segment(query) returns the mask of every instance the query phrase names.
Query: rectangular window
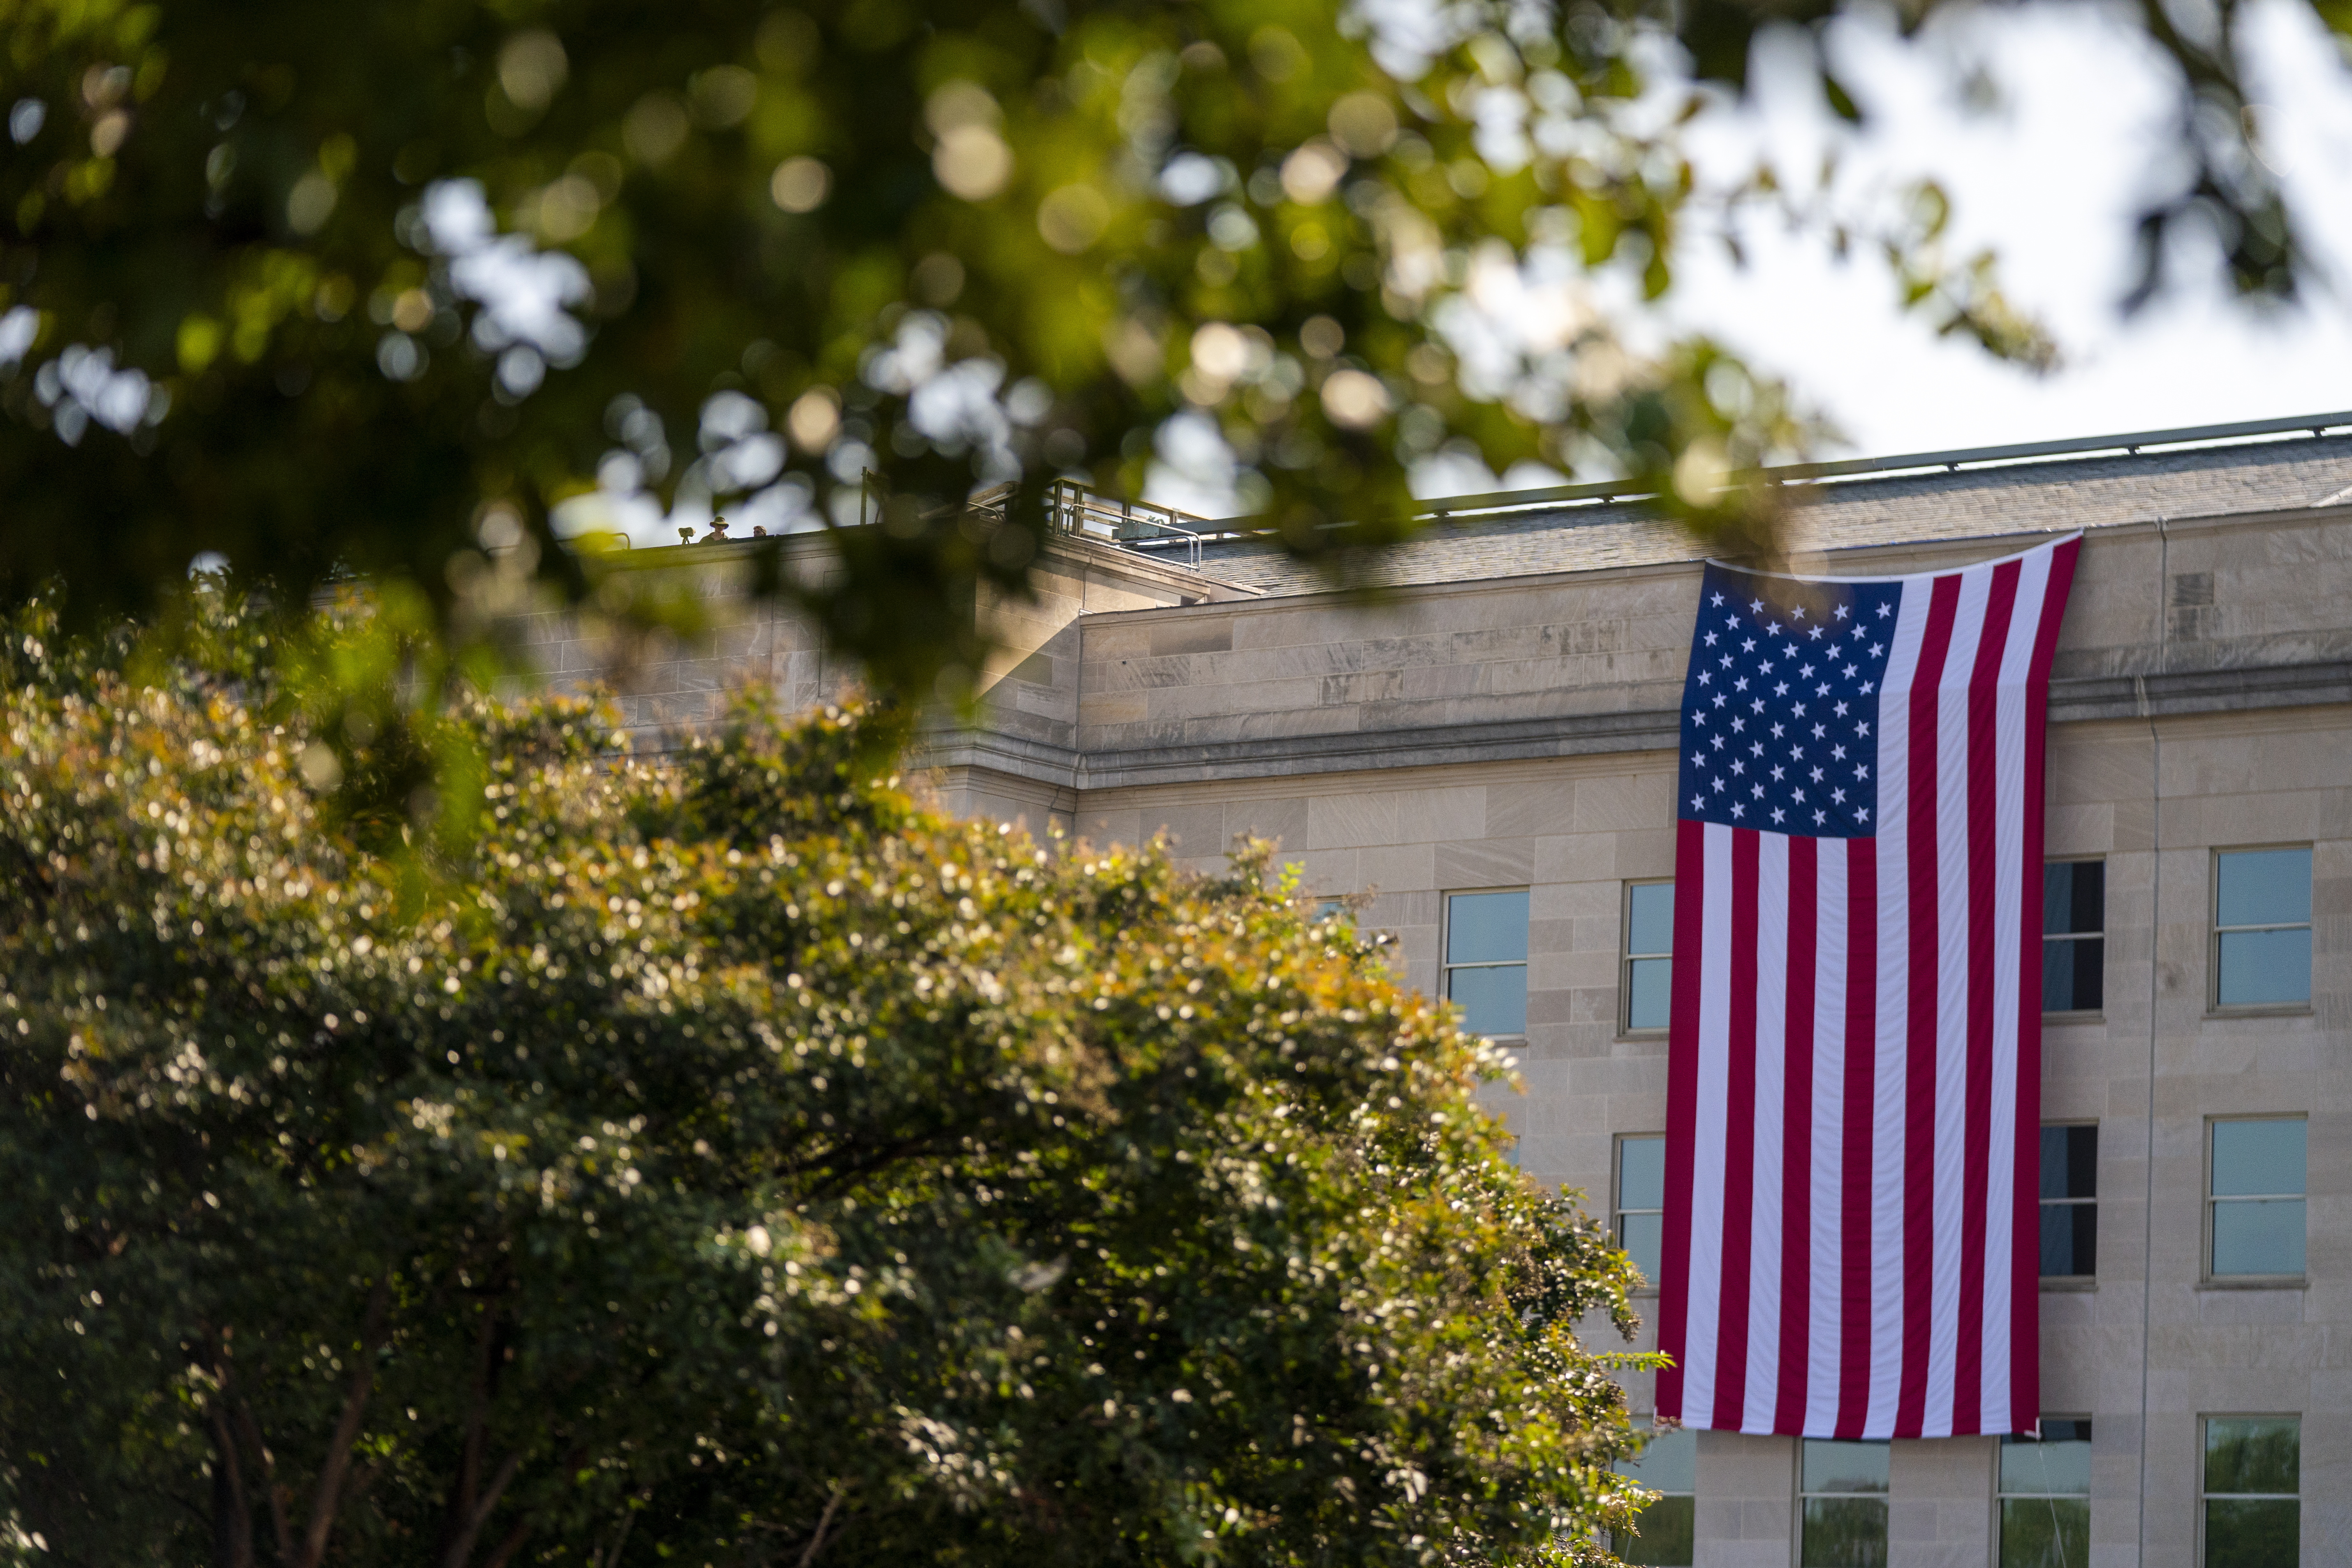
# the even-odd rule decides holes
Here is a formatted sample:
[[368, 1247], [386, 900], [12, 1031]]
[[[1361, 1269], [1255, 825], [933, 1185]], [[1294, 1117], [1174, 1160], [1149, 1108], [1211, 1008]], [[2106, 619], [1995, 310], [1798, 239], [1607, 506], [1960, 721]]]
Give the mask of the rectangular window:
[[2204, 1423], [2203, 1508], [2203, 1568], [2272, 1568], [2298, 1562], [2300, 1530], [2299, 1477], [2300, 1422], [2295, 1416], [2207, 1416]]
[[1662, 1496], [1639, 1513], [1635, 1533], [1612, 1533], [1612, 1551], [1627, 1565], [1655, 1565], [1659, 1568], [1688, 1568], [1695, 1561], [1695, 1508], [1696, 1433], [1686, 1427], [1652, 1434], [1637, 1459], [1619, 1461], [1612, 1468]]
[[2305, 1207], [2306, 1123], [2302, 1118], [2214, 1120], [2209, 1123], [2209, 1272], [2213, 1276], [2302, 1276], [2305, 1270]]
[[1998, 1478], [1999, 1568], [2079, 1568], [2087, 1562], [2091, 1477], [2091, 1423], [2088, 1419], [2043, 1417], [2039, 1436], [2006, 1436], [2000, 1440]]
[[1658, 1284], [1662, 1241], [1665, 1139], [1659, 1135], [1626, 1135], [1618, 1139], [1615, 1179], [1614, 1234], [1619, 1247], [1627, 1252], [1652, 1289]]
[[2217, 852], [2214, 875], [2213, 1002], [2219, 1007], [2301, 1005], [2310, 1001], [2311, 966], [2312, 849], [2305, 847]]
[[2041, 1130], [2040, 1171], [2040, 1274], [2045, 1278], [2087, 1278], [2096, 1274], [2097, 1209], [2096, 1205], [2097, 1129], [2095, 1125], [2044, 1125]]
[[2104, 862], [2096, 860], [2049, 862], [2044, 867], [2042, 1009], [2051, 1013], [2099, 1011], [2103, 1005], [2104, 941]]
[[1465, 1029], [1489, 1037], [1523, 1036], [1526, 1029], [1529, 894], [1526, 889], [1448, 895], [1444, 950], [1445, 995], [1462, 1009]]
[[1800, 1468], [1800, 1568], [1885, 1568], [1888, 1559], [1889, 1447], [1885, 1443], [1804, 1439], [1801, 1443]]
[[1627, 884], [1622, 925], [1624, 945], [1621, 973], [1622, 1027], [1627, 1032], [1666, 1029], [1670, 1017], [1675, 885], [1669, 880]]

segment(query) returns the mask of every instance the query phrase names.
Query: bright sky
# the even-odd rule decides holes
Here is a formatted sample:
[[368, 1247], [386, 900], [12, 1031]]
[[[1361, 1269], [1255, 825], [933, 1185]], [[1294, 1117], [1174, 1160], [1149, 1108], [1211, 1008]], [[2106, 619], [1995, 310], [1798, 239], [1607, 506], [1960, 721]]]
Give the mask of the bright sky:
[[[2011, 299], [2041, 319], [2061, 344], [2063, 368], [2042, 378], [1999, 365], [1968, 341], [1941, 340], [1897, 310], [1885, 267], [1873, 257], [1838, 265], [1818, 241], [1760, 226], [1748, 232], [1748, 266], [1738, 270], [1717, 245], [1695, 247], [1679, 274], [1675, 312], [1786, 377], [1849, 438], [1851, 454], [1871, 456], [2274, 417], [2352, 408], [2352, 74], [2304, 6], [2283, 0], [2255, 0], [2243, 23], [2260, 47], [2259, 124], [2313, 248], [2336, 269], [2334, 289], [2269, 319], [2231, 300], [2210, 271], [2129, 321], [2116, 305], [2130, 283], [2136, 198], [2161, 176], [2151, 159], [2167, 142], [2170, 100], [2155, 55], [2108, 13], [2090, 5], [1976, 9], [1931, 44], [1903, 46], [1884, 28], [1845, 23], [1832, 39], [1871, 117], [1860, 137], [1846, 137], [1840, 189], [1858, 195], [1933, 174], [1954, 198], [1954, 255], [1996, 247]], [[1788, 168], [1811, 168], [1832, 124], [1783, 72], [1766, 72], [1756, 107], [1705, 116], [1697, 126], [1701, 167], [1744, 169], [1764, 147], [1787, 155]], [[1960, 104], [1954, 60], [1973, 50], [2000, 90], [2000, 107], [1973, 112]]]

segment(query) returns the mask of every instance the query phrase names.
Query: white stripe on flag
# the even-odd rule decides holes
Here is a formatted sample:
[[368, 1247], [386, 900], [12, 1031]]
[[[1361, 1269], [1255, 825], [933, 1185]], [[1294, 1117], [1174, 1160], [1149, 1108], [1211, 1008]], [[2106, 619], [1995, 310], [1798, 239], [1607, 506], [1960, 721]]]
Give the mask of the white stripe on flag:
[[1843, 1275], [1842, 1226], [1845, 1176], [1843, 1161], [1846, 994], [1849, 934], [1848, 839], [1832, 837], [1819, 843], [1811, 1190], [1811, 1305], [1805, 1433], [1821, 1436], [1832, 1436], [1838, 1420], [1843, 1362]]
[[1782, 1184], [1790, 894], [1790, 844], [1785, 834], [1759, 834], [1757, 925], [1758, 972], [1754, 1123], [1747, 1363], [1741, 1431], [1771, 1433], [1776, 1411], [1779, 1370], [1783, 1195]]
[[1969, 994], [1970, 919], [1969, 692], [1989, 606], [1993, 569], [1981, 566], [1960, 574], [1953, 629], [1937, 692], [1937, 947], [1929, 1340], [1921, 1436], [1950, 1436], [1958, 1362], [1958, 1307], [1965, 1195], [1967, 1056], [1972, 999]]
[[1903, 1351], [1905, 1167], [1910, 963], [1910, 900], [1908, 873], [1909, 701], [1928, 617], [1933, 580], [1918, 576], [1905, 582], [1881, 703], [1876, 921], [1878, 929], [1871, 1187], [1871, 1312], [1869, 1394], [1862, 1435], [1874, 1439], [1892, 1436], [1899, 1397]]

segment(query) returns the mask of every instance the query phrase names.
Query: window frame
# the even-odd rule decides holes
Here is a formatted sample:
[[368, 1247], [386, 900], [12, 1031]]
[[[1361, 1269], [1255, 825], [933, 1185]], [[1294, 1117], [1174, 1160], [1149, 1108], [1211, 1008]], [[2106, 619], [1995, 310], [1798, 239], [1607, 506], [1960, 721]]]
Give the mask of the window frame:
[[[1689, 1497], [1696, 1502], [1696, 1430], [1684, 1426], [1672, 1429], [1678, 1433], [1689, 1433], [1693, 1441], [1693, 1486], [1689, 1491], [1669, 1491], [1654, 1487], [1649, 1489], [1658, 1492], [1662, 1500], [1675, 1497]], [[1670, 1434], [1660, 1434], [1655, 1427], [1656, 1417], [1654, 1412], [1629, 1412], [1628, 1420], [1653, 1440]], [[1638, 1477], [1627, 1476], [1612, 1468], [1611, 1472], [1646, 1486]], [[1613, 1539], [1610, 1542], [1610, 1550], [1614, 1553], [1616, 1547]], [[1614, 1531], [1602, 1532], [1613, 1538]], [[1694, 1546], [1696, 1546], [1696, 1533], [1694, 1530]]]
[[[1661, 1248], [1663, 1253], [1664, 1191], [1660, 1194], [1660, 1205], [1657, 1209], [1626, 1207], [1624, 1204], [1622, 1160], [1624, 1145], [1629, 1142], [1654, 1141], [1664, 1143], [1665, 1132], [1620, 1132], [1612, 1135], [1610, 1182], [1611, 1202], [1609, 1214], [1612, 1241], [1622, 1250], [1622, 1220], [1627, 1215], [1658, 1215], [1661, 1222]], [[1656, 1296], [1661, 1283], [1654, 1278], [1648, 1278], [1643, 1285], [1632, 1293], [1638, 1296]]]
[[[2094, 1271], [2089, 1274], [2062, 1275], [2037, 1275], [2040, 1289], [2065, 1291], [2095, 1289], [2098, 1277], [2095, 1256]], [[2093, 1130], [2095, 1145], [2102, 1124], [2098, 1118], [2059, 1118], [2041, 1121], [2041, 1129], [2087, 1127]], [[2088, 1206], [2095, 1212], [2101, 1200], [2095, 1191], [2089, 1198], [2037, 1198], [2037, 1226], [2042, 1208], [2053, 1205], [2076, 1207]], [[2064, 1415], [2053, 1415], [2052, 1419], [2090, 1419]], [[2095, 1182], [2096, 1163], [2094, 1160]]]
[[[2213, 1113], [2204, 1117], [2202, 1158], [2203, 1176], [2200, 1287], [2209, 1289], [2303, 1289], [2308, 1286], [2308, 1113], [2300, 1111], [2269, 1112]], [[2214, 1129], [2221, 1124], [2249, 1121], [2273, 1122], [2298, 1121], [2305, 1124], [2305, 1173], [2303, 1192], [2295, 1194], [2237, 1194], [2217, 1196], [2214, 1191]], [[2221, 1274], [2214, 1271], [2215, 1214], [2217, 1204], [2284, 1200], [2291, 1197], [2305, 1204], [2305, 1268], [2302, 1273]]]
[[[1801, 1568], [1804, 1555], [1805, 1504], [1809, 1499], [1876, 1499], [1884, 1508], [1888, 1550], [1892, 1556], [1892, 1444], [1890, 1440], [1819, 1439], [1798, 1436], [1792, 1446], [1792, 1501], [1790, 1551], [1791, 1568]], [[1887, 1451], [1889, 1465], [1888, 1485], [1884, 1492], [1807, 1492], [1804, 1488], [1804, 1463], [1806, 1444], [1815, 1442], [1866, 1442]]]
[[[1532, 883], [1442, 889], [1440, 894], [1441, 900], [1438, 963], [1441, 999], [1452, 1003], [1451, 978], [1454, 970], [1518, 968], [1525, 975], [1531, 971], [1533, 911], [1532, 907]], [[1456, 898], [1500, 893], [1524, 893], [1529, 900], [1528, 957], [1514, 961], [1467, 961], [1458, 963], [1450, 960], [1453, 901]], [[1479, 1037], [1497, 1040], [1524, 1041], [1527, 1037], [1524, 1020], [1520, 1033]]]
[[1633, 963], [1638, 960], [1673, 959], [1671, 930], [1668, 949], [1663, 953], [1645, 952], [1637, 954], [1632, 950], [1633, 890], [1638, 887], [1662, 886], [1674, 887], [1675, 879], [1671, 877], [1624, 879], [1621, 888], [1617, 1021], [1620, 1039], [1657, 1039], [1668, 1037], [1670, 1026], [1633, 1026], [1632, 1019]]
[[[2216, 1498], [2267, 1500], [2291, 1498], [2297, 1504], [2298, 1531], [2301, 1521], [2301, 1428], [2305, 1412], [2223, 1410], [2200, 1413], [2197, 1418], [2194, 1458], [2197, 1469], [2195, 1488], [2194, 1563], [2197, 1568], [2205, 1568], [2208, 1559], [2207, 1520], [2210, 1500]], [[2218, 1420], [2282, 1420], [2294, 1422], [2297, 1430], [2297, 1490], [2291, 1494], [2258, 1493], [2212, 1493], [2207, 1489], [2207, 1469], [2210, 1424]]]
[[2099, 864], [2102, 868], [2101, 890], [2101, 925], [2096, 932], [2041, 933], [2045, 954], [2051, 942], [2079, 942], [2087, 940], [2097, 940], [2101, 944], [2101, 1007], [2094, 1008], [2042, 1009], [2043, 1019], [2063, 1023], [2096, 1023], [2104, 1018], [2105, 918], [2107, 910], [2108, 879], [2105, 874], [2107, 856], [2096, 854], [2045, 856], [2042, 863], [2045, 869], [2053, 865]]
[[[2087, 1506], [2095, 1496], [2095, 1476], [2093, 1489], [2083, 1493], [2007, 1492], [2002, 1489], [2000, 1458], [2004, 1440], [1997, 1437], [1992, 1444], [1990, 1490], [1991, 1496], [1991, 1515], [1990, 1536], [1993, 1568], [1998, 1568], [2001, 1562], [2002, 1501], [2011, 1500], [2064, 1499], [2079, 1497]], [[2096, 1430], [2095, 1415], [2055, 1411], [2037, 1417], [2035, 1431], [2039, 1432], [2042, 1423], [2053, 1421], [2081, 1421]]]
[[2207, 1016], [2231, 1017], [2307, 1016], [2313, 1012], [2313, 998], [2309, 994], [2301, 1001], [2226, 1004], [2221, 1001], [2221, 939], [2224, 932], [2304, 930], [2315, 942], [2312, 958], [2315, 961], [2315, 908], [2304, 921], [2265, 923], [2223, 927], [2220, 920], [2221, 862], [2224, 856], [2302, 849], [2312, 857], [2312, 878], [2315, 893], [2316, 869], [2316, 844], [2313, 840], [2219, 846], [2209, 851]]

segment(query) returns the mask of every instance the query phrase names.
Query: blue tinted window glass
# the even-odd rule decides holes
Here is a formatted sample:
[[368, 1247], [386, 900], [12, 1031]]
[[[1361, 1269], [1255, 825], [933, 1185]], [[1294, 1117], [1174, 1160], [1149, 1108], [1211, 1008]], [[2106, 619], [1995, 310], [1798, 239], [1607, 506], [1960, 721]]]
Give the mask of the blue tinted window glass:
[[2042, 1438], [2002, 1436], [2000, 1453], [1999, 1489], [2002, 1493], [2041, 1495], [2087, 1495], [2091, 1488], [2091, 1448], [2086, 1422], [2045, 1423]]
[[1452, 895], [1448, 900], [1447, 963], [1525, 962], [1528, 954], [1528, 893], [1525, 890]]
[[1674, 887], [1669, 883], [1635, 885], [1629, 891], [1628, 954], [1670, 954], [1673, 944]]
[[2300, 1275], [2305, 1272], [2305, 1203], [2301, 1199], [2261, 1201], [2225, 1201], [2213, 1204], [2212, 1272], [2218, 1276], [2253, 1275]]
[[1454, 969], [1449, 974], [1449, 998], [1463, 1009], [1465, 1028], [1474, 1034], [1491, 1037], [1524, 1035], [1526, 1027], [1527, 1000], [1527, 973], [1523, 963], [1498, 967]]
[[2311, 993], [2311, 932], [2306, 927], [2282, 930], [2224, 931], [2220, 934], [2220, 969], [2218, 998], [2222, 1006], [2309, 1001]]
[[1629, 965], [1631, 988], [1628, 1003], [1628, 1027], [1634, 1029], [1666, 1028], [1671, 1021], [1672, 958], [1634, 959]]
[[2224, 1121], [2212, 1123], [2212, 1193], [2217, 1196], [2245, 1194], [2272, 1195], [2303, 1194], [2306, 1188], [2306, 1122], [2300, 1119]]
[[1626, 1138], [1619, 1142], [1618, 1207], [1622, 1209], [1661, 1209], [1664, 1205], [1664, 1171], [1665, 1142], [1662, 1137]]
[[1620, 1215], [1618, 1243], [1639, 1270], [1647, 1285], [1654, 1289], [1660, 1285], [1660, 1268], [1663, 1247], [1663, 1215], [1657, 1213], [1630, 1214]]
[[1616, 1473], [1633, 1478], [1645, 1487], [1664, 1492], [1689, 1492], [1695, 1489], [1696, 1464], [1696, 1433], [1688, 1428], [1678, 1428], [1666, 1432], [1651, 1434], [1638, 1458], [1618, 1461], [1612, 1468]]
[[2218, 921], [2222, 927], [2305, 922], [2311, 919], [2312, 852], [2308, 847], [2229, 853], [2218, 856]]

